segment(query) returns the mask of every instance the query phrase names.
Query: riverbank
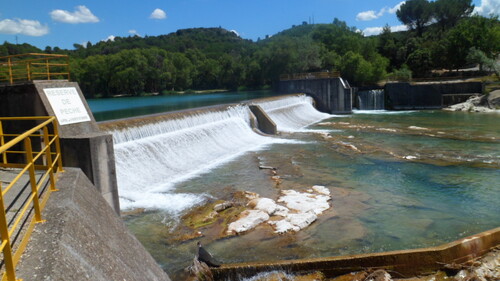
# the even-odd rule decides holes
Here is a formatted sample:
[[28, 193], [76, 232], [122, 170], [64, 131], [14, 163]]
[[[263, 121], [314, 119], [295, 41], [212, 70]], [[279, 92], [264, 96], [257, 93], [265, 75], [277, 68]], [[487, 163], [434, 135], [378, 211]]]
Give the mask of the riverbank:
[[500, 110], [500, 90], [496, 90], [486, 95], [478, 96], [473, 96], [469, 98], [466, 102], [456, 104], [443, 109], [447, 111], [457, 111], [480, 112], [495, 112]]

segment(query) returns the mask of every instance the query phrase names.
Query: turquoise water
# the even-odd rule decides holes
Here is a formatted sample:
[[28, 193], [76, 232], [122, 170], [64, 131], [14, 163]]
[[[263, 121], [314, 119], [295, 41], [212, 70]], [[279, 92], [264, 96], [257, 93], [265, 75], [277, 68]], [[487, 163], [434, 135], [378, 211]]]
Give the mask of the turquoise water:
[[235, 103], [246, 100], [272, 96], [277, 94], [271, 91], [240, 91], [238, 92], [229, 92], [205, 94], [189, 94], [161, 96], [129, 97], [123, 97], [103, 99], [91, 99], [87, 100], [96, 121], [101, 121], [118, 119], [152, 114], [193, 108], [230, 103]]
[[[182, 222], [181, 215], [162, 211], [150, 211], [126, 217], [126, 223], [173, 279], [183, 280], [182, 269], [190, 264], [195, 252], [197, 240], [201, 240], [218, 259], [225, 263], [320, 257], [426, 247], [437, 245], [500, 226], [500, 113], [489, 114], [433, 111], [415, 111], [411, 112], [373, 112], [366, 114], [358, 113], [342, 117], [333, 117], [311, 126], [305, 132], [283, 133], [278, 137], [301, 141], [301, 143], [274, 144], [257, 151], [249, 152], [202, 175], [176, 185], [175, 193], [187, 192], [203, 195], [207, 201], [223, 198], [233, 191], [249, 191], [259, 193], [262, 197], [277, 198], [282, 189], [304, 190], [314, 185], [325, 185], [332, 193], [332, 208], [319, 216], [317, 221], [300, 232], [276, 236], [267, 225], [241, 235], [221, 238], [219, 233], [201, 228], [202, 237], [192, 240], [180, 240], [178, 229]], [[276, 167], [282, 182], [278, 187], [272, 179], [269, 170], [259, 170], [259, 165]]]

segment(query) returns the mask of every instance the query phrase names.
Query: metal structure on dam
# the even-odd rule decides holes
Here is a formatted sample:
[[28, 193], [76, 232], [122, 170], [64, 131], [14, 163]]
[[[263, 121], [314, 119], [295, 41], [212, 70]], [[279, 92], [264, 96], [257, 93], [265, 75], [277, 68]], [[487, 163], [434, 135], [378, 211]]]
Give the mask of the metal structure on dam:
[[278, 84], [278, 91], [283, 94], [298, 93], [304, 93], [314, 98], [316, 104], [316, 108], [321, 111], [332, 114], [348, 114], [352, 113], [352, 90], [348, 82], [342, 79], [339, 72], [318, 72], [316, 73], [305, 73], [281, 75]]

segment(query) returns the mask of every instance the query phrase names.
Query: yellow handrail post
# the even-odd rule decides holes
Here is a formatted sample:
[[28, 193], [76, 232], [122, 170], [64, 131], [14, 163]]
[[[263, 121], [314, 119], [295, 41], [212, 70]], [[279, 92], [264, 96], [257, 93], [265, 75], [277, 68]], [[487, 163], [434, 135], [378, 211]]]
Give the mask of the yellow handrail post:
[[52, 191], [56, 191], [54, 174], [53, 163], [52, 159], [51, 146], [49, 143], [50, 142], [48, 129], [46, 125], [43, 129], [43, 134], [44, 142], [46, 146], [46, 157], [47, 165], [49, 169], [50, 187]]
[[55, 141], [56, 145], [56, 154], [59, 155], [58, 160], [58, 170], [59, 172], [63, 172], [62, 157], [60, 146], [60, 139], [58, 131], [58, 125], [56, 119], [54, 119], [52, 124], [53, 124], [54, 135], [56, 139]]
[[10, 56], [8, 59], [8, 67], [9, 77], [10, 83], [12, 86], [13, 82], [12, 67], [12, 63], [11, 58]]
[[[5, 143], [5, 141], [3, 133], [3, 129], [1, 119], [0, 121], [0, 147], [4, 145]], [[3, 152], [2, 155], [2, 162], [3, 164], [7, 164], [7, 157], [6, 152]]]
[[35, 213], [35, 221], [38, 222], [42, 222], [41, 211], [39, 201], [39, 197], [38, 190], [35, 173], [35, 164], [33, 161], [33, 153], [32, 148], [31, 141], [29, 137], [27, 137], [24, 142], [25, 144], [26, 156], [27, 162], [27, 166], [29, 166], [29, 171], [30, 181], [32, 192], [33, 198], [33, 202]]
[[27, 77], [30, 82], [31, 78], [31, 62], [29, 62], [26, 64], [27, 70]]
[[67, 77], [68, 81], [70, 81], [70, 75], [71, 77], [70, 71], [69, 56], [67, 56], [66, 59], [67, 70], [68, 78]]
[[[4, 258], [5, 270], [5, 274], [8, 281], [16, 281], [15, 270], [9, 233], [8, 228], [7, 220], [3, 198], [2, 192], [0, 192], [0, 232], [2, 244], [1, 245]], [[0, 183], [0, 191], [1, 189], [1, 181]]]
[[44, 61], [46, 61], [46, 66], [47, 76], [47, 80], [51, 80], [50, 77], [50, 69], [49, 64], [49, 60], [48, 58]]

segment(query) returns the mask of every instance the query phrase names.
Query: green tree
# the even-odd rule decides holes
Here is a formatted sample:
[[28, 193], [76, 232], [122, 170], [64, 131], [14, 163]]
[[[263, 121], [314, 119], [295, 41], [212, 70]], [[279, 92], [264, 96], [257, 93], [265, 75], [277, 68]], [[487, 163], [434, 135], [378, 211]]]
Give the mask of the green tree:
[[436, 0], [433, 4], [434, 17], [443, 30], [452, 27], [461, 19], [467, 17], [471, 14], [474, 9], [474, 5], [472, 4], [472, 0]]
[[485, 18], [477, 15], [465, 19], [461, 21], [452, 29], [448, 33], [445, 39], [446, 45], [446, 58], [450, 65], [450, 68], [458, 68], [464, 66], [467, 62], [467, 57], [472, 47], [483, 52], [489, 59], [496, 59], [496, 57], [500, 52], [500, 23], [497, 18]]
[[432, 17], [432, 7], [430, 3], [426, 0], [408, 0], [401, 5], [399, 10], [395, 13], [400, 21], [411, 29], [417, 31], [418, 36], [422, 36], [423, 31], [424, 27], [428, 24]]
[[407, 60], [407, 64], [412, 72], [413, 73], [417, 76], [424, 76], [431, 69], [432, 65], [432, 56], [430, 50], [428, 49], [422, 48], [424, 49], [418, 49], [413, 52], [408, 56]]

